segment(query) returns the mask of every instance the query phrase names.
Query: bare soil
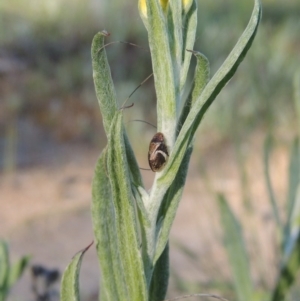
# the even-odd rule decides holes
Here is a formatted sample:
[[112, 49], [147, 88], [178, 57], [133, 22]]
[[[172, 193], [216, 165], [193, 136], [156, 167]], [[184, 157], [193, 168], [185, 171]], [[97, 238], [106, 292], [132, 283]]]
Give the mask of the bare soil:
[[[195, 148], [185, 190], [171, 234], [171, 278], [169, 296], [174, 296], [178, 290], [177, 276], [189, 283], [198, 283], [198, 288], [191, 288], [192, 292], [216, 293], [216, 291], [203, 291], [203, 285], [215, 281], [230, 280], [231, 276], [227, 258], [224, 251], [216, 196], [217, 191], [225, 194], [236, 215], [240, 220], [244, 228], [247, 245], [251, 256], [251, 265], [253, 276], [257, 283], [264, 283], [270, 287], [274, 282], [277, 268], [276, 236], [270, 204], [267, 196], [263, 174], [262, 155], [263, 136], [256, 135], [243, 145], [243, 155], [246, 160], [245, 167], [247, 178], [246, 188], [250, 202], [248, 208], [243, 199], [243, 192], [239, 167], [233, 146], [225, 143], [208, 149]], [[0, 188], [1, 192], [0, 201], [0, 236], [9, 241], [12, 261], [24, 254], [32, 254], [31, 264], [39, 263], [51, 268], [58, 268], [63, 271], [75, 253], [89, 244], [93, 239], [92, 227], [90, 214], [91, 188], [94, 167], [100, 151], [79, 146], [72, 146], [62, 153], [58, 153], [56, 158], [51, 163], [18, 169], [15, 173], [8, 175], [1, 174]], [[93, 246], [85, 255], [81, 275], [81, 290], [82, 300], [96, 300], [99, 286], [99, 266]], [[287, 151], [282, 148], [274, 152], [272, 170], [273, 180], [279, 200], [284, 200], [286, 183]], [[12, 291], [9, 300], [34, 300], [30, 288], [30, 274], [28, 270]], [[143, 171], [147, 187], [151, 186], [151, 172]], [[203, 176], [199, 171], [204, 166], [206, 171]]]

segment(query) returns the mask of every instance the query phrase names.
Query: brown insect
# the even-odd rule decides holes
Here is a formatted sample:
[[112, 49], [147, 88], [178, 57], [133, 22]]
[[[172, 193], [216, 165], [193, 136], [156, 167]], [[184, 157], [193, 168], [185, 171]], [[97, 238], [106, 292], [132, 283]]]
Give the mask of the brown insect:
[[149, 146], [148, 157], [149, 166], [153, 172], [157, 172], [161, 170], [165, 165], [169, 155], [168, 152], [166, 144], [165, 146], [164, 136], [161, 132], [157, 132], [154, 136], [151, 141]]

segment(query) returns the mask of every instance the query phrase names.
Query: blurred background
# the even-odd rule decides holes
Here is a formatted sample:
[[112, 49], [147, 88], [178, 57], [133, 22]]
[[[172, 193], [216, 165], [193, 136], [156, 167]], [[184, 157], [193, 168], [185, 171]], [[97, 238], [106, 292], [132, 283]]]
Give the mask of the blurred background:
[[[93, 238], [90, 214], [91, 188], [94, 167], [98, 156], [106, 143], [101, 117], [93, 85], [90, 49], [93, 36], [99, 31], [105, 29], [112, 34], [106, 42], [125, 41], [139, 45], [144, 49], [116, 42], [106, 48], [120, 106], [130, 94], [152, 71], [146, 31], [139, 16], [136, 1], [110, 0], [43, 0], [12, 0], [0, 2], [0, 237], [8, 241], [12, 260], [26, 254], [31, 254], [31, 264], [38, 264], [63, 271], [75, 253], [89, 244]], [[293, 139], [297, 136], [299, 127], [295, 106], [295, 85], [300, 59], [300, 2], [296, 0], [263, 0], [263, 18], [252, 47], [234, 77], [221, 93], [205, 117], [198, 132], [186, 187], [171, 235], [171, 274], [168, 297], [195, 292], [216, 293], [236, 301], [232, 282], [232, 275], [224, 247], [216, 192], [223, 192], [243, 227], [245, 240], [249, 254], [252, 278], [258, 291], [270, 290], [274, 286], [279, 265], [279, 248], [276, 229], [264, 176], [263, 150], [266, 137], [272, 136], [274, 147], [270, 161], [271, 179], [279, 203], [280, 213], [284, 220], [288, 180], [289, 155]], [[195, 49], [205, 54], [210, 62], [213, 76], [233, 47], [249, 21], [254, 1], [222, 0], [198, 1], [198, 28]], [[141, 167], [147, 167], [147, 154], [149, 142], [156, 130], [151, 126], [134, 120], [142, 120], [156, 124], [156, 102], [153, 82], [151, 78], [137, 90], [128, 102], [135, 105], [124, 112], [128, 133]], [[82, 300], [97, 300], [99, 272], [95, 251], [91, 250], [85, 255], [81, 276], [81, 288]], [[29, 269], [11, 292], [8, 300], [36, 300], [31, 288], [32, 281]], [[151, 188], [152, 172], [143, 171], [146, 187]], [[298, 295], [296, 287], [289, 298]], [[191, 67], [190, 82], [194, 71]]]

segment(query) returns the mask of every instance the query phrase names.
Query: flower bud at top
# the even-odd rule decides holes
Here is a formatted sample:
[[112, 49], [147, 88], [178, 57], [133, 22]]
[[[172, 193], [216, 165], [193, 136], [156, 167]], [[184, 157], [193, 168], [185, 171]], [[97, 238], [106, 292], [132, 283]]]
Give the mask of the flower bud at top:
[[[146, 0], [139, 0], [139, 6], [140, 12], [144, 18], [147, 18], [147, 7]], [[182, 0], [182, 9], [186, 12], [188, 11], [193, 1], [194, 0]], [[169, 0], [159, 0], [160, 2], [160, 4], [164, 12], [166, 12], [167, 8], [168, 8]]]
[[182, 9], [186, 12], [188, 11], [190, 7], [193, 2], [193, 0], [182, 0]]
[[[147, 18], [147, 7], [146, 0], [139, 0], [139, 5], [140, 11], [143, 16], [143, 17]], [[166, 11], [168, 4], [169, 1], [167, 0], [160, 0], [160, 4], [164, 12]], [[187, 1], [191, 1], [189, 0], [184, 0]]]

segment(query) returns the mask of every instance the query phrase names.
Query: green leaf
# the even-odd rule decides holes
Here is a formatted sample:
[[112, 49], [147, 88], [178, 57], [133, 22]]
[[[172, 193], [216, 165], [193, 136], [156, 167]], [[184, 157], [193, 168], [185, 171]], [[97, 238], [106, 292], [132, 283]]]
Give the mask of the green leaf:
[[[173, 61], [173, 65], [174, 75], [177, 76], [180, 71], [182, 59], [183, 40], [182, 31], [182, 1], [169, 1], [168, 4], [169, 8], [168, 11], [167, 22], [171, 55]], [[178, 83], [179, 78], [176, 78], [176, 83]], [[176, 88], [180, 86], [176, 85]], [[176, 91], [176, 95], [177, 93], [180, 91]]]
[[93, 221], [98, 253], [102, 269], [103, 281], [106, 292], [106, 300], [124, 300], [137, 301], [147, 300], [147, 295], [146, 282], [140, 248], [138, 233], [139, 230], [138, 219], [136, 215], [136, 205], [134, 201], [130, 179], [130, 172], [127, 161], [124, 137], [124, 132], [122, 120], [122, 112], [119, 111], [113, 120], [108, 137], [108, 146], [106, 150], [100, 158], [98, 162], [93, 183]]
[[139, 249], [140, 248], [138, 236], [138, 229], [139, 231], [138, 220], [135, 211], [136, 206], [132, 193], [129, 168], [127, 160], [123, 133], [122, 112], [118, 112], [114, 119], [108, 141], [108, 157], [107, 161], [108, 173], [112, 190], [112, 196], [116, 213], [117, 231], [120, 250], [122, 255], [123, 267], [126, 272], [126, 279], [130, 300], [144, 300], [146, 295], [146, 287], [145, 278], [141, 256]]
[[170, 232], [176, 213], [179, 203], [181, 199], [185, 183], [190, 157], [192, 153], [192, 147], [190, 147], [186, 153], [186, 154], [174, 181], [167, 192], [161, 206], [158, 216], [157, 232], [158, 232], [156, 251], [154, 261], [154, 264], [159, 257], [160, 257], [168, 242]]
[[149, 297], [149, 301], [160, 301], [164, 300], [165, 297], [167, 292], [169, 276], [169, 245], [167, 244], [159, 259], [157, 261], [154, 270], [149, 291], [150, 292]]
[[95, 171], [92, 187], [92, 216], [95, 239], [96, 247], [99, 260], [101, 265], [102, 277], [101, 295], [108, 301], [113, 301], [122, 300], [122, 296], [127, 296], [127, 291], [124, 270], [119, 268], [122, 264], [120, 251], [118, 246], [117, 233], [117, 229], [115, 217], [116, 214], [114, 208], [112, 198], [111, 188], [109, 179], [107, 175], [107, 149], [105, 149], [98, 160]]
[[179, 162], [181, 162], [184, 156], [190, 140], [194, 135], [205, 113], [221, 90], [232, 77], [248, 51], [254, 39], [258, 26], [261, 15], [261, 6], [259, 0], [255, 0], [255, 4], [250, 21], [242, 35], [224, 63], [205, 87], [193, 106], [193, 110], [190, 111], [182, 128], [179, 134], [167, 164], [161, 174], [159, 181], [165, 185], [165, 192], [174, 179], [180, 165]]
[[144, 187], [143, 181], [142, 178], [140, 171], [140, 169], [136, 160], [136, 158], [133, 151], [126, 133], [124, 133], [124, 140], [126, 152], [127, 159], [128, 165], [130, 170], [131, 180], [137, 187]]
[[8, 285], [8, 280], [10, 269], [9, 256], [8, 247], [6, 242], [2, 240], [0, 240], [0, 301], [4, 301], [6, 297], [9, 288]]
[[251, 46], [256, 34], [261, 16], [261, 5], [259, 0], [255, 0], [255, 3], [251, 18], [245, 30], [235, 46], [229, 55], [220, 68], [209, 82], [205, 87], [203, 91], [199, 97], [196, 101], [192, 111], [190, 113], [182, 130], [183, 133], [191, 128], [192, 130], [192, 136], [195, 133], [205, 113], [222, 89], [234, 75], [238, 67], [244, 58]]
[[295, 74], [294, 79], [294, 99], [294, 105], [296, 112], [297, 116], [298, 130], [298, 136], [300, 136], [300, 71], [299, 71]]
[[8, 283], [10, 288], [22, 275], [26, 267], [27, 267], [31, 257], [29, 256], [23, 256], [12, 265], [10, 271]]
[[[148, 213], [145, 207], [145, 201], [144, 203], [145, 194], [144, 197], [138, 189], [142, 187], [137, 187], [133, 186], [132, 188], [133, 188], [132, 192], [134, 196], [135, 200], [137, 204], [138, 214], [139, 212], [139, 218], [141, 225], [143, 225], [144, 228], [150, 227], [150, 223], [151, 223], [149, 218]], [[146, 197], [148, 200], [148, 195]]]
[[183, 36], [182, 59], [181, 71], [180, 80], [180, 90], [181, 92], [186, 82], [186, 80], [190, 64], [191, 56], [191, 52], [185, 50], [189, 49], [193, 49], [195, 41], [197, 26], [197, 5], [196, 1], [190, 1], [192, 2], [189, 8], [184, 12], [183, 21], [183, 33], [182, 31]]
[[270, 202], [272, 207], [274, 217], [277, 224], [279, 230], [282, 231], [282, 223], [281, 223], [276, 199], [271, 180], [270, 173], [270, 156], [272, 151], [273, 145], [273, 138], [269, 135], [266, 139], [264, 145], [264, 174], [268, 193]]
[[175, 141], [176, 119], [176, 107], [179, 103], [178, 95], [176, 95], [176, 81], [180, 80], [175, 78], [175, 73], [170, 46], [166, 17], [162, 10], [159, 0], [146, 0], [147, 4], [148, 24], [147, 28], [150, 48], [151, 52], [152, 63], [157, 101], [157, 128], [159, 132], [163, 132], [166, 138], [168, 147], [171, 149]]
[[[276, 285], [273, 291], [273, 295], [272, 296], [271, 301], [281, 301], [285, 300], [286, 295], [294, 282], [299, 270], [300, 262], [300, 240], [299, 221], [298, 223], [298, 229], [295, 234], [293, 247], [288, 257], [284, 262], [281, 269]], [[298, 219], [299, 217], [299, 209], [298, 211]]]
[[61, 287], [60, 300], [63, 301], [78, 301], [80, 300], [79, 291], [79, 275], [82, 259], [84, 254], [89, 248], [92, 244], [92, 242], [90, 245], [81, 251], [76, 254], [73, 258], [71, 262], [66, 269], [64, 273], [62, 278]]
[[290, 160], [289, 167], [289, 172], [288, 193], [288, 216], [290, 217], [292, 213], [293, 205], [295, 201], [296, 198], [297, 188], [299, 184], [300, 178], [300, 155], [299, 144], [299, 140], [300, 139], [296, 138], [293, 143], [291, 150]]
[[210, 72], [210, 68], [208, 59], [201, 53], [193, 51], [186, 51], [189, 53], [193, 53], [197, 59], [197, 63], [194, 74], [194, 78], [190, 93], [189, 94], [182, 110], [180, 118], [178, 124], [177, 132], [179, 133], [191, 109], [195, 102], [200, 96], [203, 90], [207, 84], [209, 80]]
[[221, 218], [222, 226], [224, 230], [224, 234], [225, 246], [229, 260], [233, 276], [235, 289], [239, 301], [251, 301], [253, 296], [253, 290], [247, 253], [244, 242], [241, 227], [238, 221], [231, 210], [224, 196], [220, 195], [218, 197], [218, 202], [220, 209]]
[[291, 209], [291, 215], [287, 221], [285, 237], [284, 246], [284, 261], [289, 257], [291, 252], [294, 247], [295, 241], [296, 241], [300, 231], [300, 184], [298, 184], [298, 187], [294, 202], [293, 201], [293, 206]]
[[118, 108], [117, 107], [116, 95], [113, 83], [111, 76], [110, 68], [107, 60], [104, 42], [105, 37], [110, 35], [104, 31], [96, 34], [93, 40], [92, 44], [92, 48], [91, 52], [92, 56], [93, 76], [96, 93], [102, 115], [104, 129], [107, 135], [109, 131], [112, 120]]

